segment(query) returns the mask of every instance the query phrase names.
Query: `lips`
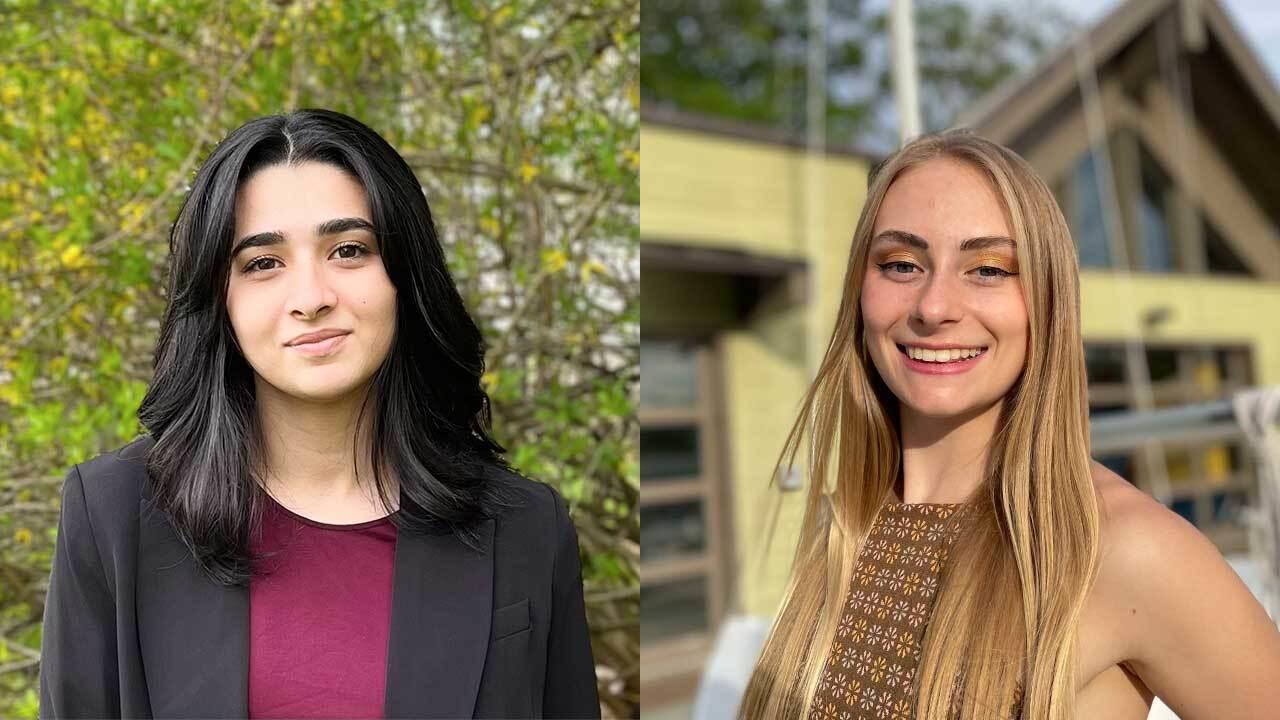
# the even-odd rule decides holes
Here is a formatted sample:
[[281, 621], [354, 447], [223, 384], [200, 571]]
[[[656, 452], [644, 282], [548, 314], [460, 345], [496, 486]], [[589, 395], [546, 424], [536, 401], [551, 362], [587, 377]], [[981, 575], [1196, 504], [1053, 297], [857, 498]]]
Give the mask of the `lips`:
[[297, 344], [290, 347], [291, 349], [304, 356], [316, 358], [321, 357], [328, 356], [339, 351], [345, 342], [346, 334], [337, 334], [326, 339], [314, 342]]
[[331, 338], [349, 334], [349, 331], [334, 329], [323, 330], [298, 336], [285, 344], [288, 346], [295, 346], [323, 341]]

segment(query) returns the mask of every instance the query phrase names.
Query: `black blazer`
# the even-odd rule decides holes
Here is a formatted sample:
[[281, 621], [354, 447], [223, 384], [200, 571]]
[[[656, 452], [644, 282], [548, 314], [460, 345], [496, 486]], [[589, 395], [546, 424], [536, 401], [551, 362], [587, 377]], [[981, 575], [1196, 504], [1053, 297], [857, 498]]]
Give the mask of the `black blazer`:
[[[40, 683], [40, 717], [247, 718], [249, 591], [219, 585], [203, 576], [163, 513], [151, 511], [143, 459], [154, 440], [144, 438], [75, 466], [67, 474], [44, 618]], [[576, 532], [561, 496], [549, 486], [502, 472], [499, 479], [525, 491], [525, 504], [481, 525], [485, 554], [478, 554], [450, 535], [399, 534], [396, 542], [385, 695], [385, 718], [549, 717], [600, 718], [595, 672], [585, 612]]]

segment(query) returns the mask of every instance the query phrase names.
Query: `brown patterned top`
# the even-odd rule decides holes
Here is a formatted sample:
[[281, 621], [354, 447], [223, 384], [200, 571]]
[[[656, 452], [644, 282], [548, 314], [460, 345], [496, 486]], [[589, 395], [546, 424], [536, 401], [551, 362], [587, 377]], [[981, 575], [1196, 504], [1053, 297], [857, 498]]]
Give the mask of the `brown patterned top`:
[[914, 714], [913, 680], [920, 657], [922, 639], [930, 617], [940, 574], [950, 547], [970, 507], [965, 505], [891, 502], [885, 506], [872, 527], [856, 565], [845, 607], [810, 711], [809, 720], [913, 720]]

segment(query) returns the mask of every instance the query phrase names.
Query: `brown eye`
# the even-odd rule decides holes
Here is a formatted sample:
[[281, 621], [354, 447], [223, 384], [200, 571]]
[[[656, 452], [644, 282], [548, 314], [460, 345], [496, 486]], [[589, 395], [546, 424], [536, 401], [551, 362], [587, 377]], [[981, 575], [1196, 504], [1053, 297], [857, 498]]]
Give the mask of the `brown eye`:
[[270, 267], [262, 267], [259, 263], [271, 263], [276, 262], [274, 258], [266, 257], [262, 257], [254, 260], [244, 267], [244, 273], [249, 274], [260, 271], [274, 269]]
[[[356, 259], [369, 254], [369, 252], [364, 246], [357, 244], [345, 244], [337, 248], [334, 252], [339, 253], [341, 259]], [[349, 249], [356, 251], [354, 254], [346, 255], [341, 255], [341, 251]]]

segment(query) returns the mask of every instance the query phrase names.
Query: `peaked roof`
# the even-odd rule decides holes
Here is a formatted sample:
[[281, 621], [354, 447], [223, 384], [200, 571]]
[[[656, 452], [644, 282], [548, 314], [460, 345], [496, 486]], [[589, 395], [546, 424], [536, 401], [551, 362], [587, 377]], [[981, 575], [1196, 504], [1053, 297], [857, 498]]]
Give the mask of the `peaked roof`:
[[[1165, 22], [1176, 31], [1177, 53], [1186, 59], [1185, 80], [1191, 89], [1191, 110], [1196, 121], [1210, 136], [1271, 217], [1280, 225], [1280, 156], [1275, 138], [1280, 137], [1280, 90], [1241, 32], [1217, 0], [1126, 0], [1029, 72], [1002, 84], [960, 113], [955, 124], [973, 128], [976, 132], [1022, 152], [1065, 109], [1080, 100], [1077, 58], [1091, 59], [1099, 77], [1111, 72], [1125, 73], [1125, 64], [1134, 56], [1159, 46], [1157, 33]], [[1159, 73], [1158, 66], [1146, 70]]]
[[1204, 53], [1212, 43], [1212, 50], [1224, 53], [1275, 129], [1280, 134], [1280, 94], [1266, 68], [1217, 0], [1129, 0], [1122, 3], [1028, 73], [1002, 84], [960, 113], [955, 125], [974, 128], [998, 141], [1010, 142], [1066, 95], [1076, 91], [1076, 46], [1082, 44], [1098, 69], [1113, 60], [1144, 33], [1154, 31], [1158, 20], [1175, 13], [1181, 30], [1180, 41], [1193, 53]]

